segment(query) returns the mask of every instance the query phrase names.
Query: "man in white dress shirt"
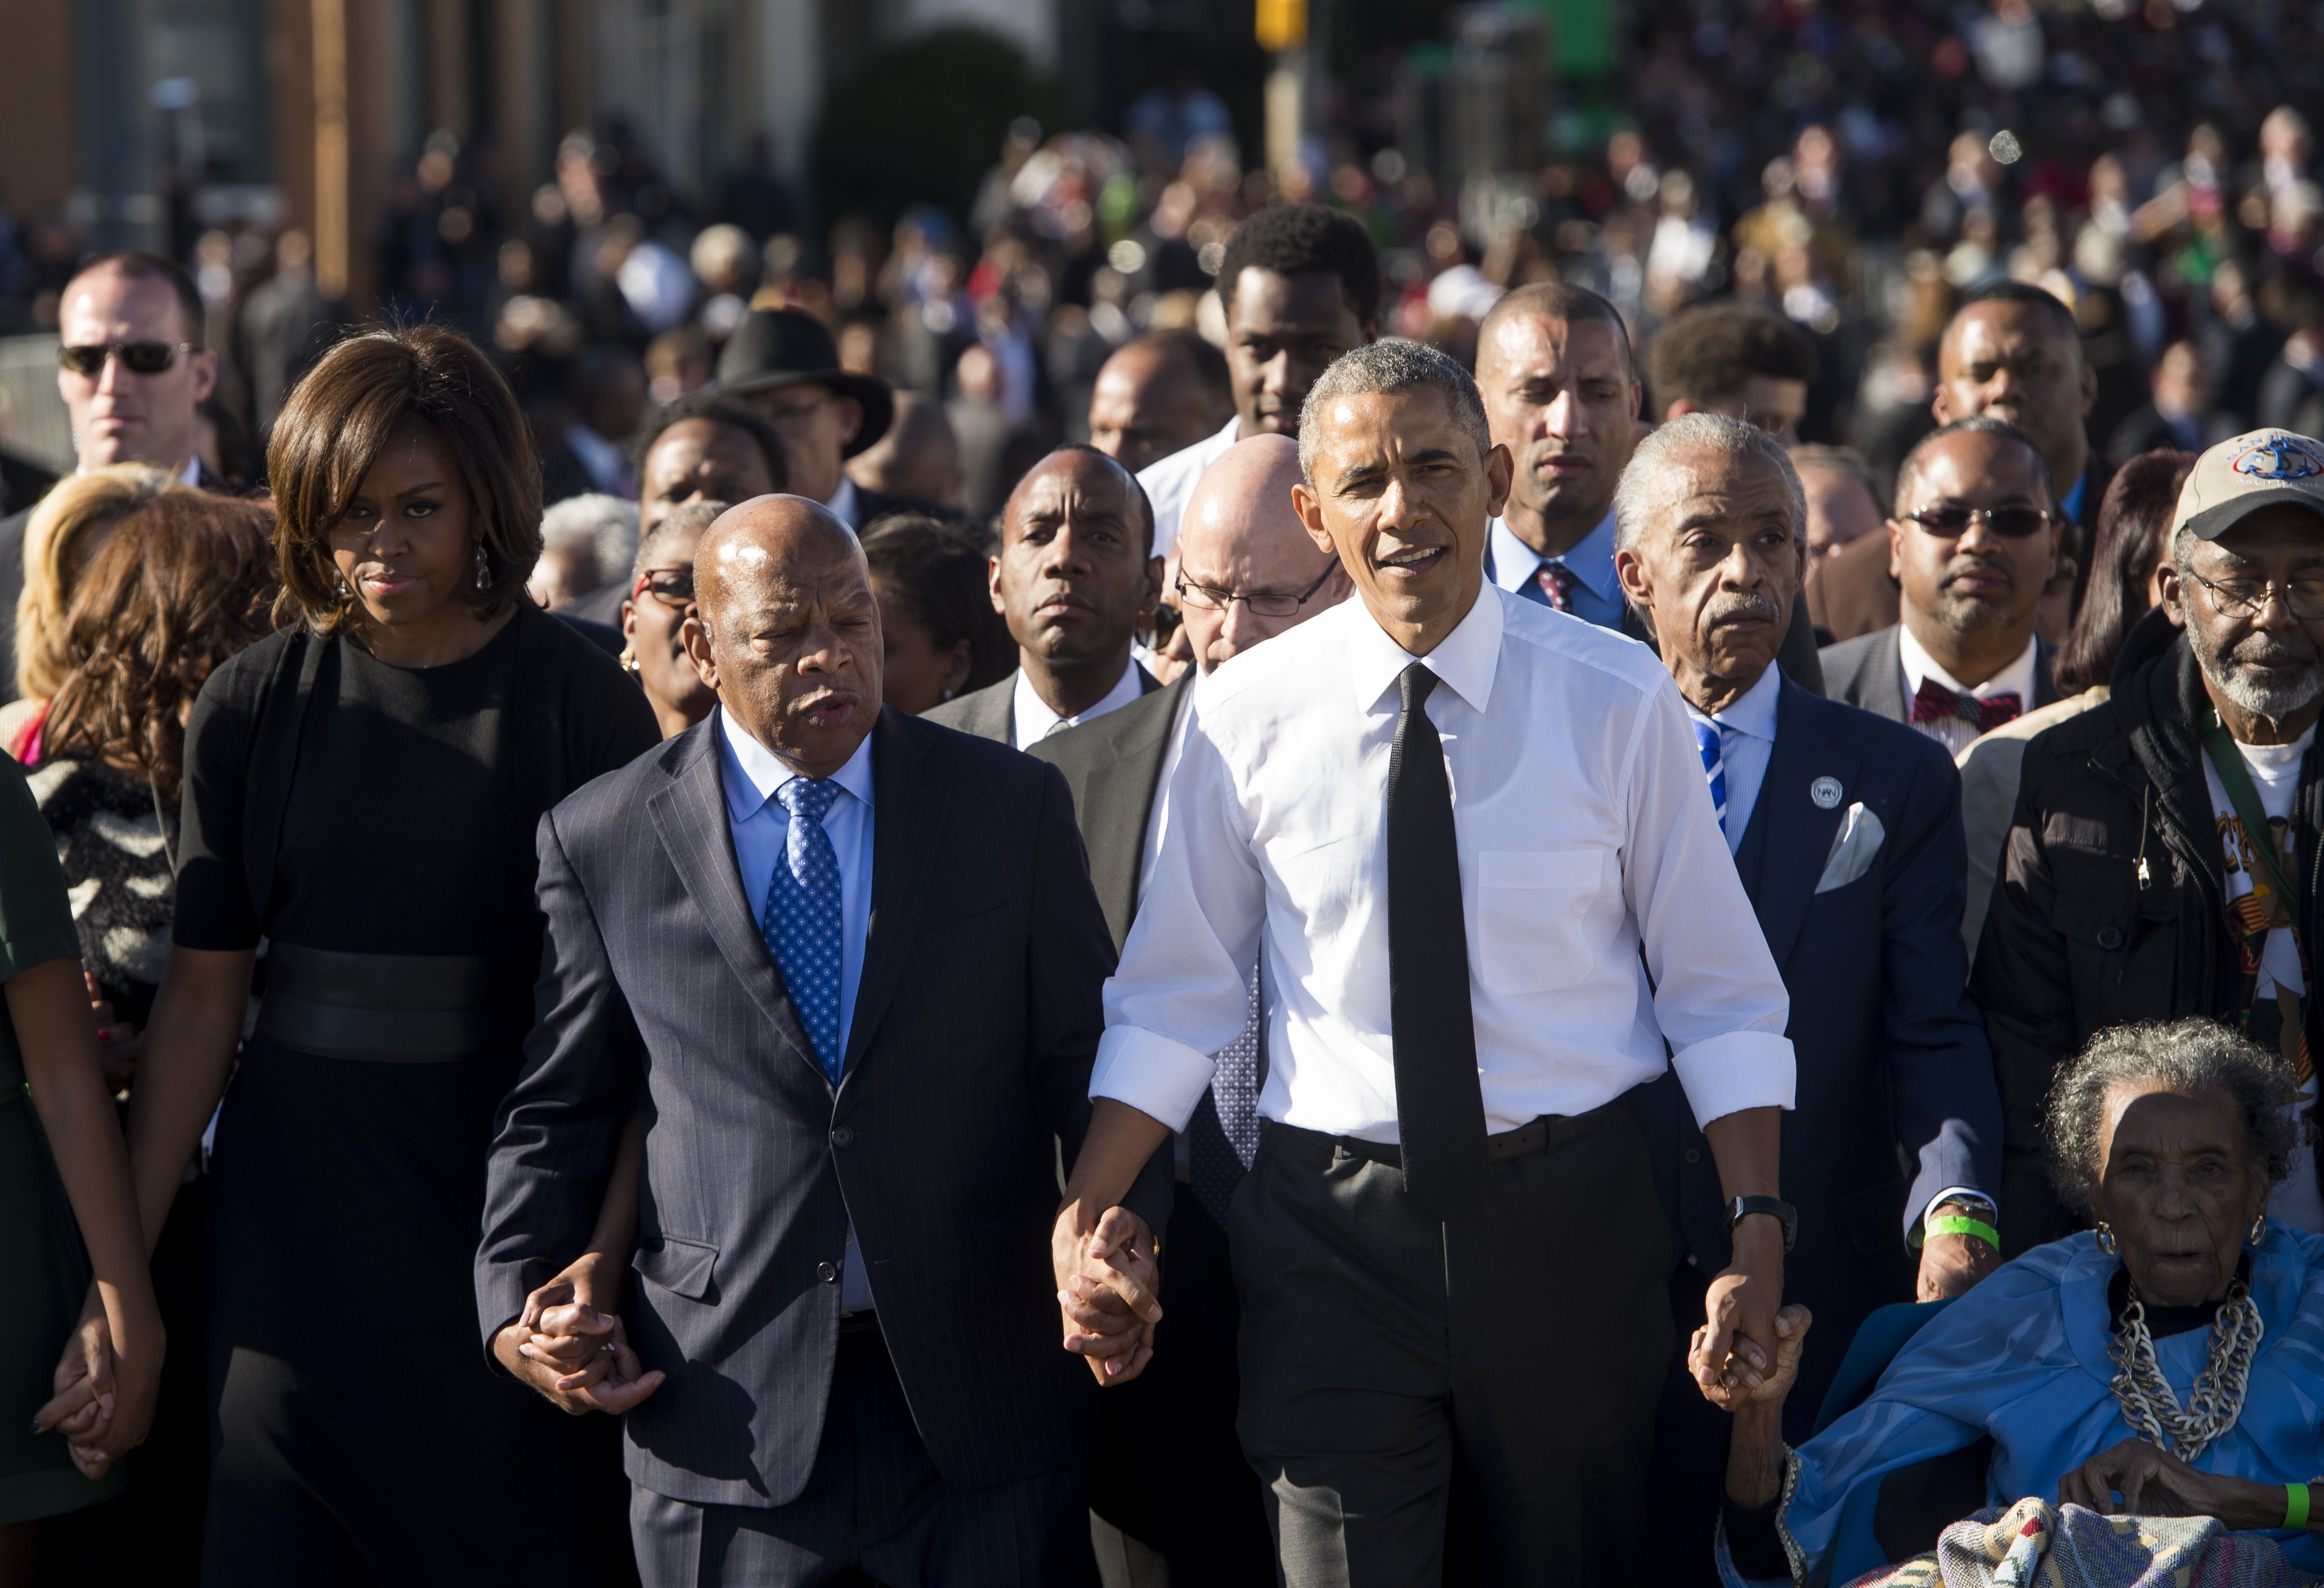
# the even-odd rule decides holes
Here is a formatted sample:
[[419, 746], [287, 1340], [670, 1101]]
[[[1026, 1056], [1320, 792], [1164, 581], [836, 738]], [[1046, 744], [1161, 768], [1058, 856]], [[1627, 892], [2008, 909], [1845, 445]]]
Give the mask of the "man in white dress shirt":
[[1271, 205], [1240, 224], [1226, 242], [1216, 283], [1228, 334], [1226, 355], [1236, 414], [1217, 434], [1139, 470], [1139, 480], [1154, 506], [1156, 557], [1171, 556], [1185, 505], [1203, 473], [1238, 440], [1266, 433], [1296, 434], [1307, 390], [1334, 358], [1378, 337], [1380, 279], [1376, 252], [1361, 222], [1323, 205]]
[[1000, 549], [991, 560], [991, 594], [1019, 648], [1020, 667], [1005, 679], [933, 708], [930, 720], [1023, 749], [1055, 733], [1112, 712], [1160, 686], [1132, 657], [1138, 623], [1159, 601], [1160, 560], [1152, 555], [1151, 509], [1135, 478], [1113, 459], [1090, 446], [1061, 447], [1037, 464], [1012, 492], [1003, 509]]
[[[1211, 1085], [1215, 1055], [1244, 1025], [1247, 966], [1260, 957], [1270, 992], [1262, 1146], [1228, 1216], [1242, 1312], [1240, 1438], [1264, 1483], [1284, 1579], [1291, 1584], [1433, 1583], [1443, 1571], [1447, 1496], [1456, 1464], [1476, 1502], [1475, 1552], [1487, 1582], [1645, 1582], [1644, 1471], [1664, 1364], [1672, 1347], [1665, 1233], [1642, 1139], [1619, 1098], [1674, 1065], [1733, 1205], [1734, 1264], [1708, 1288], [1709, 1357], [1733, 1376], [1771, 1361], [1790, 1210], [1777, 1200], [1777, 1115], [1794, 1096], [1786, 999], [1720, 833], [1683, 703], [1650, 651], [1495, 589], [1481, 576], [1487, 524], [1508, 494], [1511, 471], [1467, 373], [1434, 349], [1392, 340], [1346, 355], [1311, 389], [1301, 426], [1301, 519], [1345, 567], [1359, 595], [1206, 678], [1169, 791], [1171, 822], [1107, 1001], [1089, 1132], [1055, 1237], [1062, 1292], [1078, 1297], [1102, 1211]], [[1067, 1301], [1067, 1348], [1118, 1356], [1120, 1344], [1092, 1342], [1088, 1301]], [[1150, 1323], [1160, 1304], [1126, 1279], [1119, 1288]]]
[[2052, 647], [2034, 632], [2043, 588], [2055, 571], [2063, 518], [2052, 509], [2052, 480], [2043, 455], [2027, 434], [2001, 420], [1980, 415], [1944, 425], [1916, 444], [1899, 468], [1895, 513], [1887, 523], [1892, 570], [1902, 586], [1901, 620], [1891, 627], [1826, 648], [1821, 653], [1829, 697], [1909, 724], [1958, 756], [1977, 736], [2056, 699]]

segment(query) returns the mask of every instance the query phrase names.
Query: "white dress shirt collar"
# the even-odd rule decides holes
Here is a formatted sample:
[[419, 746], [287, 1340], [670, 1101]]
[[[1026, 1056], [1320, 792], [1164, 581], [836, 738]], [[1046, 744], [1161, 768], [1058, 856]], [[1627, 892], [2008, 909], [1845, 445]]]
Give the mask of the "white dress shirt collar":
[[839, 485], [824, 505], [852, 530], [862, 528], [858, 521], [861, 505], [856, 485], [851, 477], [843, 473]]
[[[199, 488], [202, 464], [198, 452], [189, 456], [173, 476], [176, 483], [193, 488]], [[90, 466], [77, 461], [75, 474], [78, 476], [85, 476], [91, 472]]]
[[1716, 714], [1704, 714], [1689, 706], [1690, 716], [1714, 723], [1723, 731], [1742, 733], [1772, 743], [1775, 738], [1777, 713], [1781, 688], [1781, 669], [1771, 661], [1757, 681], [1748, 691]]
[[[740, 824], [756, 813], [786, 783], [802, 775], [724, 713], [723, 706], [714, 708], [717, 735], [724, 760], [724, 789], [731, 821]], [[868, 733], [848, 761], [833, 778], [868, 809], [874, 805], [872, 737]]]
[[1415, 658], [1380, 628], [1359, 596], [1311, 621], [1343, 623], [1353, 626], [1349, 646], [1350, 677], [1359, 711], [1370, 712], [1379, 706], [1384, 694], [1392, 693], [1404, 670], [1418, 660], [1480, 714], [1488, 707], [1500, 651], [1504, 622], [1501, 596], [1486, 584], [1457, 627], [1425, 657]]
[[1145, 682], [1134, 657], [1125, 664], [1123, 673], [1104, 697], [1087, 709], [1072, 717], [1063, 717], [1041, 699], [1023, 668], [1019, 669], [1012, 694], [1013, 745], [1019, 750], [1040, 741], [1057, 726], [1074, 726], [1100, 717], [1130, 704], [1142, 695]]
[[2037, 675], [2038, 638], [2030, 636], [2022, 655], [1984, 683], [1974, 688], [1962, 684], [1938, 663], [1915, 639], [1908, 624], [1898, 623], [1898, 640], [1908, 706], [1924, 680], [1932, 680], [1958, 694], [1980, 700], [2002, 693], [2016, 693], [2023, 710], [2034, 710]]

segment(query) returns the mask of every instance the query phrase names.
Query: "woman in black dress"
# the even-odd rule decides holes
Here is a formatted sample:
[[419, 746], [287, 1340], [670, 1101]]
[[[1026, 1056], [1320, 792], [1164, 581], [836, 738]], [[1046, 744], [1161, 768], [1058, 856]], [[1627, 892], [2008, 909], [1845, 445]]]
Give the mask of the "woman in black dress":
[[[217, 1098], [207, 1251], [208, 1349], [216, 1445], [204, 1547], [204, 1582], [217, 1586], [603, 1582], [627, 1571], [624, 1485], [605, 1434], [561, 1414], [487, 1364], [470, 1281], [494, 1112], [520, 1065], [540, 946], [533, 833], [547, 808], [658, 742], [653, 713], [609, 657], [521, 597], [539, 546], [539, 466], [521, 413], [498, 371], [456, 332], [426, 326], [349, 338], [327, 354], [285, 403], [269, 449], [285, 632], [252, 647], [210, 676], [188, 725], [178, 911], [132, 1113], [132, 1156], [146, 1230], [157, 1230]], [[262, 1011], [235, 1064], [254, 959], [266, 940]]]

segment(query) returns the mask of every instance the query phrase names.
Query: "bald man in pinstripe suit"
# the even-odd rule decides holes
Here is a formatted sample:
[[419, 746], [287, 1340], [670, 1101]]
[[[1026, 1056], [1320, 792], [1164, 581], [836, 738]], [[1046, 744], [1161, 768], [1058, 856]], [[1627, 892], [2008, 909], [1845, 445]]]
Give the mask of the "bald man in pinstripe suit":
[[[1093, 1374], [1058, 1346], [1058, 1304], [1048, 1262], [1057, 1155], [1078, 1149], [1111, 942], [1087, 874], [1063, 776], [1021, 754], [881, 708], [881, 630], [860, 548], [826, 510], [797, 497], [747, 502], [714, 524], [696, 554], [701, 619], [688, 624], [688, 650], [722, 704], [706, 722], [574, 796], [543, 819], [540, 895], [549, 923], [539, 1021], [497, 1134], [477, 1276], [481, 1325], [491, 1342], [588, 1242], [627, 1119], [645, 1122], [632, 1297], [609, 1353], [667, 1380], [625, 1412], [632, 1533], [647, 1586], [818, 1583], [856, 1571], [899, 1588], [1074, 1583], [1092, 1580], [1084, 1477], [1096, 1431]], [[1131, 1196], [1130, 1264], [1147, 1265], [1171, 1192], [1166, 1155]], [[1129, 1355], [1139, 1321], [1125, 1313], [1111, 1342], [1083, 1342], [1092, 1358]], [[503, 1348], [496, 1359], [557, 1399], [556, 1373]]]

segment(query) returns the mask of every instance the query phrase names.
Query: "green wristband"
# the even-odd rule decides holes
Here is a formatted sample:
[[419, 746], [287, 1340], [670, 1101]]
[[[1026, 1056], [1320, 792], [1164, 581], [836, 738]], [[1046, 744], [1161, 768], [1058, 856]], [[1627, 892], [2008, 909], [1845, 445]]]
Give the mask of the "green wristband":
[[1956, 1215], [1944, 1215], [1925, 1220], [1924, 1228], [1926, 1235], [1955, 1234], [1973, 1236], [1985, 1242], [1997, 1251], [1999, 1243], [1997, 1232], [1993, 1225], [1979, 1220]]
[[2310, 1486], [2305, 1482], [2286, 1484], [2287, 1501], [2283, 1528], [2288, 1530], [2301, 1531], [2307, 1528], [2310, 1516]]

